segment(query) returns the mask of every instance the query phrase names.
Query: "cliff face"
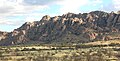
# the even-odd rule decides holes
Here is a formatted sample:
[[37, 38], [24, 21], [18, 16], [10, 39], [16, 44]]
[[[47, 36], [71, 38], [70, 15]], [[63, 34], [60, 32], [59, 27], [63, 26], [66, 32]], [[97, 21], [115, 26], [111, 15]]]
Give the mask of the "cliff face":
[[[82, 43], [94, 41], [99, 40], [106, 40], [115, 39], [119, 39], [120, 23], [120, 15], [118, 12], [117, 14], [113, 12], [109, 13], [104, 12], [100, 11], [92, 11], [94, 12], [86, 13], [82, 13], [84, 14], [79, 13], [79, 14], [70, 13], [64, 14], [61, 16], [59, 16], [51, 17], [47, 15], [43, 16], [43, 18], [39, 21], [31, 22], [27, 22], [23, 24], [20, 28], [16, 29], [12, 32], [11, 33], [7, 33], [7, 36], [3, 38], [3, 37], [0, 40], [1, 40], [0, 45], [10, 45], [25, 44], [42, 43]], [[3, 35], [4, 34], [0, 34], [0, 37], [3, 36]]]

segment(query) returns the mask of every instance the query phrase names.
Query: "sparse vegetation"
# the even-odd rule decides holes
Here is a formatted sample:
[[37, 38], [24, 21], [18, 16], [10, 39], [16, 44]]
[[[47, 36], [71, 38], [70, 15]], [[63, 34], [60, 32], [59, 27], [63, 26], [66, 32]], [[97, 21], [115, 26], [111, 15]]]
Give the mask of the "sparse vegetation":
[[[30, 47], [30, 44], [28, 48], [28, 46], [14, 46], [4, 47], [0, 47], [0, 61], [119, 61], [120, 59], [120, 48], [114, 48], [117, 45], [112, 44], [109, 45], [109, 47], [104, 45], [103, 46], [101, 45], [95, 45], [83, 44], [80, 44], [76, 45], [70, 45], [72, 46], [68, 45], [65, 46], [61, 45], [62, 46], [58, 45], [60, 46], [55, 45], [57, 46], [49, 45], [44, 46], [36, 45], [31, 45]], [[120, 45], [118, 44], [117, 44], [118, 47]], [[110, 48], [111, 46], [112, 48]]]

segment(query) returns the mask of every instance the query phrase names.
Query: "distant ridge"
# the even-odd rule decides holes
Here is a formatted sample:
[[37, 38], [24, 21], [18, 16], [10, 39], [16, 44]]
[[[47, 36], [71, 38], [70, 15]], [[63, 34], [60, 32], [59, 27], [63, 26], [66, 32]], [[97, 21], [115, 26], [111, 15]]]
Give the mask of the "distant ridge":
[[100, 40], [106, 41], [111, 40], [115, 40], [115, 39], [119, 40], [120, 38], [120, 11], [119, 11], [116, 13], [113, 12], [109, 13], [101, 11], [93, 11], [89, 13], [82, 13], [84, 14], [79, 13], [79, 14], [70, 13], [64, 14], [61, 16], [50, 17], [49, 15], [45, 15], [40, 21], [28, 22], [24, 23], [22, 26], [17, 29], [13, 30], [13, 31], [8, 33], [6, 32], [0, 32], [0, 45], [11, 45], [28, 44], [34, 44], [39, 43], [37, 44], [43, 43], [47, 44], [56, 43], [85, 43]]

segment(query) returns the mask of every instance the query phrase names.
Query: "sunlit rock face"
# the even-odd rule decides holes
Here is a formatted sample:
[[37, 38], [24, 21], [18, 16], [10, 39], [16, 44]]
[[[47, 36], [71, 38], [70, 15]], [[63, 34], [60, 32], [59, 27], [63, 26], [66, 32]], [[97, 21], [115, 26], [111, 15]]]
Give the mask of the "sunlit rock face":
[[90, 42], [98, 40], [103, 40], [116, 39], [120, 39], [119, 36], [120, 35], [115, 36], [111, 35], [114, 33], [119, 34], [120, 28], [120, 15], [119, 11], [116, 13], [113, 12], [109, 13], [101, 11], [93, 11], [89, 13], [82, 13], [84, 14], [79, 13], [79, 14], [70, 13], [64, 14], [61, 16], [50, 17], [49, 15], [42, 16], [44, 17], [39, 21], [27, 22], [25, 23], [20, 27], [16, 29], [9, 33], [0, 32], [0, 41], [1, 39], [0, 45], [14, 45], [23, 44], [44, 43], [83, 43]]
[[0, 41], [6, 38], [8, 33], [6, 32], [4, 32], [0, 31]]

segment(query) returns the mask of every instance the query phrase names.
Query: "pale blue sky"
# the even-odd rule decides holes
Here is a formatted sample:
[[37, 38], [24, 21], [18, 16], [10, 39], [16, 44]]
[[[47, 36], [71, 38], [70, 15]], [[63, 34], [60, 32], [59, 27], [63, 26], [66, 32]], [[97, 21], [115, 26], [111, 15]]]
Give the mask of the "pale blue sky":
[[26, 22], [39, 21], [42, 17], [42, 16], [46, 15], [50, 15], [52, 18], [52, 16], [65, 14], [69, 12], [76, 13], [90, 12], [91, 11], [100, 10], [108, 12], [114, 11], [118, 11], [120, 8], [120, 0], [0, 0], [0, 31], [9, 31], [9, 32], [14, 30], [15, 29], [19, 27], [24, 23]]

